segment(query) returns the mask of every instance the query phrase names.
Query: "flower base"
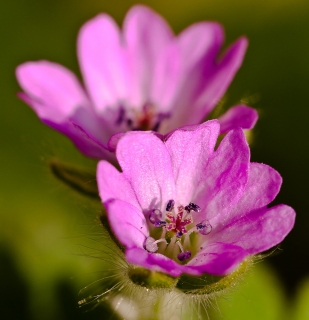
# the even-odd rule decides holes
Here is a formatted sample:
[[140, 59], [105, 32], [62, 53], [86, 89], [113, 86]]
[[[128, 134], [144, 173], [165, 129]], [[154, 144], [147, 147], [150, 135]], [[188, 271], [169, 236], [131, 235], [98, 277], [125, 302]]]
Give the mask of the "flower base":
[[241, 263], [235, 271], [225, 276], [217, 276], [206, 274], [202, 276], [190, 276], [185, 274], [177, 278], [168, 275], [160, 272], [153, 271], [139, 267], [131, 266], [128, 271], [128, 277], [134, 284], [150, 290], [161, 289], [170, 289], [175, 288], [186, 294], [195, 295], [210, 295], [225, 291], [235, 286], [241, 281], [252, 265], [255, 257], [249, 257]]

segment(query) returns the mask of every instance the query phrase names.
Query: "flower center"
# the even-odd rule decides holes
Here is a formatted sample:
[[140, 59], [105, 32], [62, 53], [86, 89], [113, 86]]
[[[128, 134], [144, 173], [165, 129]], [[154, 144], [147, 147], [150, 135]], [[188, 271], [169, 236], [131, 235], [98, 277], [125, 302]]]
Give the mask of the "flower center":
[[157, 228], [161, 228], [162, 232], [161, 237], [157, 240], [152, 237], [147, 237], [144, 244], [144, 248], [149, 252], [156, 253], [159, 249], [158, 243], [164, 243], [160, 250], [164, 254], [174, 259], [177, 255], [177, 259], [182, 262], [191, 258], [192, 250], [184, 250], [186, 249], [190, 249], [190, 235], [195, 232], [204, 235], [211, 233], [212, 227], [208, 220], [203, 220], [195, 225], [195, 227], [191, 226], [194, 222], [193, 216], [191, 212], [196, 213], [202, 211], [198, 205], [191, 202], [185, 207], [181, 205], [175, 210], [175, 200], [169, 200], [166, 207], [165, 219], [164, 221], [162, 212], [158, 209], [153, 209], [149, 215], [149, 221]]
[[141, 110], [131, 109], [126, 108], [120, 105], [118, 116], [116, 122], [117, 126], [123, 125], [127, 126], [128, 130], [147, 130], [158, 131], [162, 121], [170, 117], [170, 113], [158, 113], [154, 104], [150, 103], [145, 103]]

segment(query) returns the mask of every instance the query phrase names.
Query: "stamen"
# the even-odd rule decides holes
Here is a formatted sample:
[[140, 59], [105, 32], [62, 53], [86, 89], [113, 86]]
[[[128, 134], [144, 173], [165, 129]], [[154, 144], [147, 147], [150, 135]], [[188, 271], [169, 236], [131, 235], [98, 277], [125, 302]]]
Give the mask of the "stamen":
[[204, 220], [202, 221], [196, 225], [196, 229], [200, 234], [205, 235], [209, 234], [212, 230], [212, 227], [208, 220]]
[[[176, 260], [176, 257], [182, 262], [191, 258], [192, 254], [191, 251], [185, 251], [181, 242], [182, 238], [186, 248], [190, 248], [190, 240], [188, 236], [194, 232], [197, 232], [203, 235], [207, 235], [212, 231], [212, 227], [208, 220], [203, 220], [187, 231], [187, 226], [193, 223], [193, 219], [194, 213], [192, 216], [191, 211], [200, 212], [201, 208], [196, 204], [191, 202], [186, 206], [179, 205], [176, 212], [175, 205], [175, 201], [171, 198], [166, 204], [165, 220], [163, 220], [163, 213], [158, 209], [153, 209], [149, 215], [149, 222], [158, 228], [162, 228], [161, 238], [158, 241], [151, 237], [146, 237], [144, 244], [144, 249], [153, 254], [159, 250], [158, 243], [164, 242], [166, 244], [160, 247], [160, 252], [164, 252], [164, 255]], [[168, 237], [172, 236], [168, 243], [166, 239], [165, 239], [167, 232], [171, 232]], [[181, 252], [179, 253], [179, 248]]]
[[165, 239], [162, 238], [157, 240], [153, 243], [157, 243], [164, 242], [166, 245], [167, 243], [166, 239]]
[[128, 118], [127, 121], [127, 125], [130, 129], [131, 128], [133, 127], [133, 123], [132, 119]]
[[179, 247], [181, 251], [181, 252], [185, 252], [184, 251], [182, 244], [181, 245], [180, 241], [178, 241], [176, 242]]
[[170, 212], [174, 209], [175, 201], [173, 200], [169, 200], [167, 206], [166, 207], [166, 211]]
[[177, 257], [179, 261], [184, 261], [190, 258], [191, 256], [191, 252], [189, 251], [185, 251], [187, 252], [181, 252], [180, 255], [179, 253]]
[[151, 237], [150, 237], [146, 238], [146, 239], [144, 243], [144, 249], [148, 251], [148, 252], [152, 252], [153, 253], [157, 251], [158, 250], [158, 246], [155, 242], [155, 239]]
[[162, 122], [163, 121], [171, 116], [169, 113], [160, 113], [158, 114], [157, 115], [157, 120], [152, 129], [152, 131], [158, 131], [159, 128]]
[[165, 227], [161, 229], [164, 229], [162, 231], [161, 238], [165, 238], [166, 234], [167, 231]]
[[154, 225], [156, 226], [154, 227], [161, 228], [166, 226], [166, 221], [157, 221]]
[[116, 125], [121, 125], [123, 122], [125, 118], [125, 110], [123, 106], [120, 106], [118, 116], [116, 120]]
[[165, 254], [167, 256], [174, 256], [174, 248], [175, 246], [176, 238], [177, 237], [173, 236], [168, 245], [166, 249]]
[[197, 205], [191, 202], [190, 201], [189, 205], [185, 206], [185, 210], [189, 213], [192, 209], [194, 212], [200, 212], [201, 210], [201, 208]]
[[145, 249], [149, 252], [154, 253], [158, 250], [158, 246], [157, 243], [164, 242], [167, 244], [167, 243], [166, 239], [161, 239], [157, 240], [153, 239], [155, 238], [149, 237], [145, 239], [144, 245], [144, 249]]
[[167, 223], [163, 220], [162, 219], [162, 212], [158, 209], [153, 209], [151, 213], [149, 215], [149, 220], [155, 227], [160, 228], [165, 226], [166, 224]]
[[151, 213], [149, 215], [149, 219], [152, 224], [155, 224], [155, 222], [162, 219], [162, 212], [158, 209], [153, 209]]
[[198, 232], [203, 235], [207, 235], [212, 231], [212, 227], [208, 220], [202, 220], [201, 222], [197, 224], [195, 228], [191, 228], [187, 233], [186, 235], [189, 236], [194, 232]]
[[179, 238], [181, 238], [183, 234], [183, 232], [179, 231], [176, 233], [176, 237]]
[[185, 253], [182, 245], [180, 242], [181, 241], [178, 241], [176, 242], [179, 247], [181, 251], [182, 252], [177, 255], [178, 260], [183, 261], [189, 259], [191, 256], [191, 252], [189, 251], [185, 251]]

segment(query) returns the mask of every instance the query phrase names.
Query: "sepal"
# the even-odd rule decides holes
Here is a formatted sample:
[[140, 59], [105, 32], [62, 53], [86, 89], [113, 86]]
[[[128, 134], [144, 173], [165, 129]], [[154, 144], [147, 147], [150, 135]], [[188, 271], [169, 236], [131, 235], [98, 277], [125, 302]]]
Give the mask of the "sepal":
[[198, 295], [209, 296], [209, 297], [226, 291], [232, 288], [241, 281], [252, 265], [254, 259], [253, 257], [249, 257], [243, 261], [234, 272], [224, 276], [217, 276], [206, 274], [199, 276], [192, 276], [184, 274], [179, 277], [173, 277], [163, 273], [149, 270], [140, 267], [132, 266], [128, 269], [128, 277], [133, 283], [151, 290], [154, 289], [171, 289], [173, 288], [191, 296]]
[[153, 271], [139, 267], [131, 266], [128, 270], [128, 276], [131, 281], [135, 284], [140, 286], [145, 287], [148, 289], [169, 289], [174, 288], [177, 282], [178, 278], [175, 278], [163, 273], [159, 272]]
[[53, 159], [49, 161], [49, 166], [51, 171], [55, 177], [64, 183], [69, 187], [82, 194], [89, 197], [94, 198], [100, 200], [99, 196], [95, 172], [89, 172], [88, 170], [82, 169], [70, 164], [63, 163], [57, 159]]
[[179, 279], [177, 283], [176, 288], [186, 294], [195, 295], [206, 295], [210, 296], [217, 293], [224, 292], [238, 284], [243, 278], [250, 268], [253, 261], [253, 257], [248, 257], [241, 263], [235, 271], [227, 275], [223, 276], [216, 276], [207, 274], [200, 276], [192, 276], [184, 274]]

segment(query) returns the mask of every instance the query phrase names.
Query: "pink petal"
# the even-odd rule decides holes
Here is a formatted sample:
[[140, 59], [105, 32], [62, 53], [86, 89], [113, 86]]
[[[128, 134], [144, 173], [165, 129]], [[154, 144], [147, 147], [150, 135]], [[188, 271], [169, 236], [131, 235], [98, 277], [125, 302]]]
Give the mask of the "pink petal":
[[115, 167], [108, 162], [104, 161], [100, 161], [97, 168], [97, 179], [100, 196], [104, 203], [112, 199], [116, 199], [127, 202], [136, 207], [139, 208], [139, 204], [138, 204], [136, 196], [130, 184], [123, 174], [118, 171]]
[[[178, 46], [174, 41], [167, 46], [163, 48], [161, 53], [157, 59], [157, 63], [153, 66], [152, 83], [150, 88], [149, 99], [154, 105], [159, 113], [166, 113], [172, 116], [171, 109], [172, 104], [173, 106], [173, 101], [178, 93], [179, 84], [183, 79], [183, 67]], [[167, 123], [172, 119], [168, 118]], [[159, 130], [161, 131], [162, 124], [161, 124]], [[165, 122], [163, 120], [163, 125]]]
[[219, 243], [215, 243], [209, 245], [201, 251], [186, 265], [181, 265], [169, 258], [161, 254], [155, 253], [150, 253], [143, 249], [137, 248], [133, 248], [126, 251], [126, 257], [128, 262], [135, 264], [154, 271], [163, 272], [175, 277], [179, 276], [184, 273], [197, 276], [206, 273], [216, 275], [224, 275], [234, 271], [239, 264], [248, 254], [246, 251], [239, 247], [234, 245]]
[[295, 211], [290, 207], [282, 204], [269, 209], [267, 208], [253, 211], [239, 219], [235, 219], [228, 225], [218, 232], [213, 241], [222, 241], [240, 246], [252, 254], [258, 253], [267, 250], [281, 242], [291, 230], [293, 228], [295, 220]]
[[126, 251], [126, 257], [128, 262], [138, 265], [150, 270], [154, 271], [163, 272], [176, 277], [182, 274], [185, 268], [177, 263], [171, 259], [161, 254], [155, 253], [150, 253], [143, 249], [134, 248]]
[[129, 57], [130, 69], [130, 100], [132, 106], [142, 106], [148, 99], [152, 85], [153, 71], [158, 62], [158, 59], [161, 53], [173, 38], [173, 33], [163, 18], [149, 8], [140, 5], [138, 6], [134, 6], [127, 14], [123, 26], [125, 41]]
[[165, 144], [171, 157], [173, 168], [173, 173], [177, 189], [178, 198], [183, 202], [182, 205], [186, 205], [193, 200], [193, 196], [195, 192], [207, 164], [209, 157], [213, 154], [220, 128], [217, 120], [206, 122], [190, 131], [190, 127], [181, 128], [173, 132], [168, 138]]
[[69, 70], [58, 64], [46, 61], [39, 61], [37, 62], [27, 62], [17, 67], [16, 72], [16, 76], [21, 87], [22, 87], [26, 94], [22, 96], [30, 105], [41, 119], [57, 123], [63, 123], [80, 108], [89, 108], [89, 102], [84, 92], [75, 75]]
[[[188, 111], [187, 105], [192, 106], [197, 97], [201, 85], [201, 81], [205, 81], [203, 78], [203, 71], [205, 67], [213, 64], [222, 44], [224, 36], [222, 28], [219, 24], [211, 22], [201, 22], [194, 24], [183, 31], [176, 39], [171, 46], [168, 59], [166, 59], [166, 64], [174, 67], [165, 72], [170, 77], [164, 76], [164, 70], [162, 70], [162, 77], [163, 81], [160, 78], [156, 83], [156, 88], [161, 80], [162, 90], [157, 89], [158, 100], [161, 95], [160, 110], [167, 112], [169, 111], [171, 115], [169, 121], [163, 122], [160, 128], [160, 132], [165, 133], [185, 124], [192, 124], [181, 116]], [[163, 62], [159, 65], [164, 66]]]
[[[183, 89], [184, 94], [191, 94], [188, 96], [179, 95], [179, 100], [175, 104], [177, 111], [173, 120], [172, 127], [167, 128], [170, 130], [185, 123], [189, 125], [201, 122], [211, 111], [219, 101], [225, 92], [237, 71], [241, 65], [247, 46], [247, 41], [245, 38], [241, 38], [230, 47], [222, 59], [218, 62], [214, 61], [214, 59], [208, 59], [200, 66], [200, 70], [195, 70], [193, 74], [196, 78], [192, 79], [188, 74], [186, 79], [190, 79], [192, 90], [184, 91]], [[190, 104], [190, 108], [186, 107]]]
[[190, 26], [180, 33], [177, 39], [181, 53], [184, 66], [185, 70], [190, 71], [196, 71], [195, 68], [200, 67], [201, 61], [211, 60], [215, 59], [219, 51], [224, 39], [224, 33], [222, 28], [220, 24], [213, 22], [199, 22]]
[[[72, 121], [68, 120], [67, 122], [59, 124], [45, 120], [43, 122], [52, 128], [60, 132], [69, 137], [79, 150], [86, 155], [93, 158], [104, 159], [111, 161], [115, 161], [115, 154], [109, 151], [104, 144], [97, 139], [92, 136], [91, 133], [92, 130], [89, 130], [88, 132], [79, 125]], [[92, 128], [95, 129], [95, 121], [91, 124], [93, 124]], [[88, 113], [84, 118], [85, 121], [89, 115]], [[78, 110], [78, 114], [81, 110]]]
[[107, 209], [109, 222], [113, 231], [120, 242], [128, 248], [143, 248], [144, 241], [149, 235], [147, 223], [144, 216], [140, 210], [131, 204], [124, 201], [118, 200], [111, 200], [104, 204]]
[[150, 132], [128, 132], [118, 143], [116, 154], [120, 165], [123, 171], [124, 176], [131, 184], [140, 205], [145, 210], [157, 208], [163, 210], [169, 200], [175, 198], [175, 184], [173, 176], [171, 160], [168, 152], [163, 142], [157, 137]]
[[240, 106], [235, 106], [230, 108], [227, 112], [218, 119], [220, 123], [221, 130], [221, 134], [222, 133], [229, 131], [238, 127], [240, 127], [244, 129], [252, 129], [256, 123], [258, 119], [258, 113], [255, 109], [248, 107], [244, 105], [238, 105]]
[[45, 61], [23, 63], [17, 68], [16, 73], [21, 86], [25, 92], [19, 94], [20, 98], [32, 107], [43, 122], [54, 129], [59, 131], [70, 138], [79, 149], [88, 156], [97, 158], [114, 159], [114, 156], [106, 149], [107, 133], [101, 127], [100, 119], [95, 115], [83, 89], [74, 74], [60, 65]]
[[[205, 82], [205, 88], [201, 95], [196, 103], [196, 110], [199, 110], [205, 112], [204, 116], [209, 113], [222, 97], [241, 65], [244, 57], [245, 52], [247, 48], [248, 42], [246, 38], [241, 38], [233, 44], [227, 51], [221, 60], [214, 67], [213, 72], [207, 75], [209, 78]], [[198, 117], [201, 118], [201, 113]], [[197, 120], [198, 116], [195, 117]]]
[[127, 133], [123, 132], [120, 132], [118, 133], [117, 133], [111, 136], [108, 142], [108, 147], [110, 151], [114, 152], [116, 151], [119, 140]]
[[223, 243], [214, 243], [207, 245], [193, 257], [193, 259], [186, 265], [193, 268], [201, 274], [206, 273], [214, 275], [224, 275], [233, 272], [236, 268], [244, 259], [248, 254], [247, 252], [240, 247], [235, 245]]
[[122, 99], [126, 98], [128, 83], [128, 76], [127, 63], [118, 26], [112, 18], [105, 14], [100, 14], [83, 25], [79, 33], [78, 40], [78, 55], [81, 68], [88, 91], [97, 109], [102, 112], [106, 106], [116, 106], [120, 103]]
[[248, 178], [250, 151], [244, 135], [241, 129], [236, 129], [228, 133], [210, 159], [204, 172], [201, 172], [201, 178], [200, 183], [196, 188], [196, 196], [195, 203], [202, 207], [200, 215], [200, 219], [205, 219], [212, 220], [211, 223], [213, 227], [230, 212], [243, 194]]
[[[238, 203], [237, 203], [228, 217], [225, 217], [229, 220], [233, 219], [234, 217], [239, 218], [245, 215], [251, 211], [262, 208], [266, 206], [274, 200], [280, 189], [282, 183], [282, 179], [279, 173], [274, 169], [264, 164], [258, 163], [250, 163], [249, 174], [249, 178], [243, 195]], [[220, 221], [223, 226], [227, 220], [225, 219]]]

